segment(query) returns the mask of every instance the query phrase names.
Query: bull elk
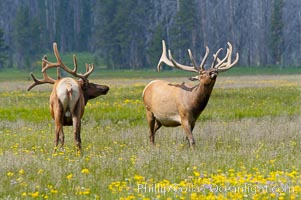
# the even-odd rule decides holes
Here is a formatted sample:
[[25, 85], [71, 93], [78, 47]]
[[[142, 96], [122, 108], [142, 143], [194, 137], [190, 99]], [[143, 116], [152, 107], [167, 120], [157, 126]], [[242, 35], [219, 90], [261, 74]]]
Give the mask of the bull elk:
[[219, 59], [218, 56], [222, 49], [221, 47], [213, 56], [213, 61], [209, 69], [205, 69], [204, 65], [207, 59], [209, 53], [209, 49], [206, 45], [206, 52], [199, 66], [198, 67], [189, 48], [188, 53], [193, 66], [188, 66], [180, 64], [173, 59], [170, 49], [168, 52], [168, 58], [166, 54], [166, 47], [163, 39], [162, 44], [163, 51], [157, 67], [159, 72], [163, 64], [186, 71], [199, 73], [198, 75], [189, 79], [192, 81], [198, 80], [200, 83], [195, 86], [190, 86], [186, 83], [176, 84], [161, 80], [156, 80], [152, 81], [144, 88], [143, 95], [143, 99], [146, 110], [146, 115], [149, 127], [149, 138], [151, 143], [154, 144], [155, 140], [155, 134], [161, 126], [170, 127], [182, 126], [189, 141], [190, 146], [195, 147], [195, 141], [192, 133], [197, 119], [206, 106], [210, 97], [213, 88], [216, 81], [217, 76], [219, 72], [223, 72], [231, 68], [238, 62], [239, 56], [238, 52], [234, 61], [231, 61], [232, 45], [228, 41], [227, 53], [223, 59]]
[[[57, 61], [56, 63], [52, 63], [48, 61], [46, 55], [42, 60], [42, 68], [43, 80], [39, 80], [30, 72], [32, 78], [34, 82], [28, 87], [28, 91], [37, 85], [48, 83], [53, 84], [53, 88], [50, 97], [50, 111], [51, 115], [55, 122], [55, 149], [56, 151], [59, 141], [61, 142], [61, 146], [63, 149], [64, 141], [64, 137], [63, 126], [73, 126], [74, 130], [74, 137], [77, 149], [77, 150], [81, 151], [81, 138], [80, 134], [81, 128], [81, 119], [84, 113], [85, 106], [89, 100], [98, 97], [98, 96], [107, 94], [109, 87], [104, 85], [99, 85], [94, 83], [90, 83], [88, 79], [89, 75], [93, 72], [94, 68], [94, 64], [86, 64], [86, 72], [83, 74], [77, 72], [77, 62], [75, 54], [73, 57], [74, 65], [74, 69], [72, 70], [62, 63], [57, 47], [57, 43], [53, 43], [53, 50]], [[56, 80], [52, 78], [47, 75], [46, 70], [55, 67], [57, 68], [57, 78]], [[60, 69], [62, 69], [73, 76], [80, 79], [76, 80], [70, 77], [61, 78]]]

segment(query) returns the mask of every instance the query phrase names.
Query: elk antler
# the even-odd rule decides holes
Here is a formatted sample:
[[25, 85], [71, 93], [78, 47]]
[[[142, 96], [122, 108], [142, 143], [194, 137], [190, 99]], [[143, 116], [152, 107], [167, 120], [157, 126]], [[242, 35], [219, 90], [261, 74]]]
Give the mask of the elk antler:
[[[188, 49], [188, 53], [193, 66], [189, 66], [183, 65], [175, 61], [172, 56], [170, 50], [167, 50], [169, 54], [167, 58], [166, 51], [166, 47], [165, 42], [166, 41], [162, 40], [162, 50], [163, 48], [162, 54], [157, 66], [157, 70], [160, 71], [161, 68], [163, 63], [171, 67], [175, 67], [181, 69], [185, 71], [188, 71], [200, 73], [201, 71], [205, 70], [204, 66], [208, 56], [209, 52], [209, 49], [206, 45], [206, 51], [204, 56], [199, 67], [197, 66], [190, 49]], [[232, 67], [237, 63], [239, 58], [239, 54], [237, 52], [235, 61], [232, 64], [231, 62], [232, 46], [230, 42], [227, 42], [228, 46], [226, 55], [222, 60], [218, 58], [218, 54], [222, 51], [222, 48], [218, 49], [214, 55], [213, 53], [213, 61], [210, 67], [216, 69], [220, 72], [226, 71]]]
[[190, 49], [188, 49], [188, 52], [191, 60], [194, 66], [193, 67], [191, 66], [182, 65], [182, 64], [176, 62], [173, 58], [170, 50], [168, 50], [169, 56], [169, 58], [167, 57], [166, 52], [166, 47], [165, 42], [166, 41], [162, 40], [162, 49], [163, 49], [161, 57], [157, 66], [157, 70], [160, 71], [161, 68], [163, 63], [171, 67], [175, 67], [181, 69], [185, 71], [198, 72], [199, 72], [200, 69], [196, 65], [193, 57], [191, 53]]
[[[53, 84], [55, 83], [55, 80], [48, 76], [45, 70], [44, 72], [42, 72], [43, 74], [43, 78], [45, 79], [41, 80], [39, 80], [32, 74], [34, 73], [30, 73], [31, 76], [34, 82], [29, 86], [28, 86], [27, 90], [29, 91], [30, 90], [37, 85], [48, 83]], [[45, 62], [43, 62], [42, 65], [42, 71], [45, 68]], [[47, 57], [45, 56], [44, 55], [43, 60], [47, 60]]]
[[86, 72], [85, 74], [81, 74], [77, 73], [77, 62], [76, 57], [77, 56], [73, 55], [74, 69], [72, 70], [65, 65], [63, 63], [59, 54], [56, 43], [53, 43], [53, 48], [55, 56], [57, 61], [56, 63], [52, 63], [47, 60], [48, 59], [43, 59], [43, 62], [45, 62], [45, 68], [42, 69], [42, 72], [44, 72], [48, 69], [50, 68], [57, 67], [61, 68], [70, 74], [74, 76], [82, 79], [85, 81], [87, 81], [88, 76], [93, 72], [94, 68], [94, 64], [92, 64], [86, 65]]
[[[230, 42], [227, 42], [229, 48], [227, 48], [227, 54], [223, 60], [220, 60], [218, 57], [217, 60], [220, 64], [215, 66], [215, 68], [217, 68], [219, 72], [223, 72], [231, 68], [238, 62], [239, 58], [239, 54], [237, 52], [236, 54], [236, 59], [231, 63], [232, 46]], [[227, 59], [227, 62], [224, 61]]]

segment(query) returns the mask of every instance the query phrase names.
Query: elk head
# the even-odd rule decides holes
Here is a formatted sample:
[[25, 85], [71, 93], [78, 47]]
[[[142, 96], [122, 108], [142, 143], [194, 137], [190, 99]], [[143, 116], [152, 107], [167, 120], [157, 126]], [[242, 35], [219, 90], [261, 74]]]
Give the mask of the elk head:
[[147, 119], [149, 126], [149, 132], [150, 142], [154, 145], [155, 135], [156, 131], [162, 126], [170, 126], [172, 127], [181, 125], [183, 128], [189, 141], [190, 145], [194, 146], [195, 142], [192, 132], [197, 119], [206, 106], [209, 99], [217, 77], [219, 72], [223, 72], [233, 67], [238, 62], [239, 56], [237, 52], [236, 59], [232, 62], [231, 56], [232, 52], [232, 45], [228, 41], [228, 46], [226, 55], [223, 59], [219, 59], [218, 56], [222, 49], [219, 49], [213, 56], [213, 61], [209, 69], [205, 69], [204, 65], [207, 59], [209, 53], [209, 49], [206, 45], [206, 52], [199, 66], [196, 63], [189, 48], [188, 50], [189, 56], [192, 63], [192, 66], [183, 65], [175, 61], [172, 56], [170, 49], [168, 52], [168, 58], [164, 39], [161, 44], [163, 49], [161, 57], [157, 66], [159, 72], [163, 64], [186, 71], [197, 73], [199, 75], [189, 78], [193, 81], [198, 80], [199, 84], [195, 86], [190, 86], [185, 83], [181, 84], [175, 84], [160, 80], [156, 80], [149, 83], [145, 88], [143, 92], [143, 99], [145, 106]]
[[[57, 62], [53, 63], [48, 61], [46, 56], [43, 57], [42, 62], [42, 68], [43, 80], [37, 79], [31, 72], [31, 76], [34, 82], [28, 87], [28, 91], [37, 85], [48, 83], [53, 84], [53, 88], [50, 97], [50, 109], [51, 115], [55, 122], [55, 144], [56, 148], [60, 139], [63, 148], [64, 142], [64, 137], [63, 126], [68, 126], [73, 125], [74, 129], [74, 134], [77, 150], [81, 150], [81, 139], [80, 135], [81, 125], [81, 119], [84, 113], [84, 109], [87, 102], [91, 99], [98, 97], [98, 96], [107, 94], [109, 87], [104, 85], [94, 84], [96, 83], [90, 83], [88, 79], [89, 75], [93, 72], [94, 68], [94, 64], [86, 64], [86, 72], [83, 74], [77, 72], [77, 62], [75, 54], [73, 57], [74, 65], [74, 69], [72, 70], [65, 65], [63, 63], [58, 52], [57, 45], [56, 43], [53, 43], [53, 48], [54, 52]], [[56, 67], [57, 69], [57, 79], [53, 79], [47, 75], [46, 70]], [[80, 79], [76, 80], [70, 77], [61, 78], [60, 69], [62, 69], [73, 76]]]

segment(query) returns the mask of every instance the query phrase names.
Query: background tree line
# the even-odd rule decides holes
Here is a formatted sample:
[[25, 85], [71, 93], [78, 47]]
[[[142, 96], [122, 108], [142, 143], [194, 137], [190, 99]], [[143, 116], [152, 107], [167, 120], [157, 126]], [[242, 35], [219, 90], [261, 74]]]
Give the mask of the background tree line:
[[129, 68], [134, 69], [154, 67], [159, 58], [161, 51], [161, 40], [165, 38], [168, 48], [172, 48], [173, 56], [180, 62], [189, 64], [187, 49], [190, 48], [197, 58], [204, 54], [204, 48], [207, 44], [213, 54], [219, 47], [226, 47], [227, 40], [232, 43], [235, 51], [240, 53], [239, 65], [244, 66], [275, 65], [284, 67], [297, 66], [301, 63], [301, 1], [297, 0], [286, 1], [282, 0], [255, 0], [249, 1], [227, 0], [152, 0], [146, 1], [140, 0], [0, 0], [0, 68], [9, 67], [14, 67], [22, 69], [32, 66], [46, 53], [52, 51], [52, 42], [57, 42], [61, 52], [89, 52], [104, 60], [107, 67], [111, 69]]

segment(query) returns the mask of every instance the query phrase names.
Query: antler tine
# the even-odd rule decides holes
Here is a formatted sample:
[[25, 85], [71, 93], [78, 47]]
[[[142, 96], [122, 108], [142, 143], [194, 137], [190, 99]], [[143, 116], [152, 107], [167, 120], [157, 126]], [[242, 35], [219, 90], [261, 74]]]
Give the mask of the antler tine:
[[163, 63], [164, 63], [169, 66], [173, 66], [172, 62], [167, 58], [166, 51], [166, 47], [165, 42], [166, 41], [162, 40], [162, 54], [159, 61], [157, 65], [157, 71], [160, 71], [162, 67]]
[[224, 63], [228, 58], [229, 60], [229, 55], [231, 54], [229, 49], [227, 47], [227, 52], [224, 58], [221, 60], [217, 57], [217, 61], [218, 63], [213, 67], [217, 69], [219, 68], [224, 64], [226, 63]]
[[190, 49], [188, 49], [188, 53], [191, 61], [195, 70], [197, 70], [199, 73], [200, 69], [197, 65], [193, 56]]
[[59, 66], [57, 69], [57, 79], [61, 79], [61, 72]]
[[240, 54], [236, 53], [236, 57], [233, 63], [229, 63], [229, 65], [225, 65], [227, 64], [225, 63], [220, 67], [217, 69], [221, 72], [223, 72], [231, 68], [236, 64], [237, 64], [237, 63], [239, 59], [239, 55]]
[[57, 61], [56, 63], [52, 63], [48, 61], [48, 60], [44, 58], [42, 60], [47, 64], [42, 68], [42, 72], [45, 72], [47, 69], [55, 67], [60, 67], [62, 64], [63, 66], [63, 64], [59, 55], [57, 48], [57, 44], [55, 43], [53, 43], [53, 50]]
[[34, 81], [33, 83], [28, 86], [27, 91], [29, 91], [34, 87], [39, 84], [37, 83], [38, 81], [35, 77], [32, 72], [30, 74], [32, 78]]
[[[39, 80], [35, 78], [35, 77], [32, 72], [30, 74], [34, 82], [28, 86], [27, 91], [29, 91], [34, 87], [37, 85], [42, 84], [43, 84], [42, 81]], [[44, 83], [46, 83], [45, 81]]]
[[86, 70], [85, 74], [80, 74], [76, 73], [78, 67], [77, 62], [76, 56], [74, 55], [73, 54], [74, 65], [74, 69], [72, 74], [78, 77], [83, 79], [87, 79], [90, 74], [94, 71], [94, 64], [87, 64], [85, 65], [86, 69]]
[[63, 63], [59, 54], [57, 46], [57, 43], [53, 43], [53, 49], [57, 62], [55, 63], [51, 63], [46, 60], [47, 64], [47, 65], [42, 71], [42, 72], [49, 68], [55, 67], [59, 67], [63, 69], [67, 72], [75, 76], [77, 76], [76, 72], [77, 70], [77, 64], [75, 55], [73, 55], [74, 62], [74, 66], [75, 65], [73, 70], [72, 70], [63, 64]]
[[[48, 76], [45, 70], [44, 72], [42, 72], [43, 74], [43, 78], [45, 79], [41, 80], [37, 79], [33, 74], [34, 73], [30, 73], [31, 76], [34, 82], [29, 86], [28, 85], [27, 91], [31, 90], [31, 89], [37, 85], [48, 83], [53, 84], [55, 83], [55, 80]], [[45, 55], [43, 58], [42, 66], [42, 70], [47, 66], [45, 65], [47, 65], [45, 61], [47, 61], [47, 57]]]
[[175, 67], [179, 69], [185, 70], [185, 71], [200, 72], [197, 69], [198, 67], [195, 68], [193, 67], [180, 64], [175, 61], [172, 56], [170, 50], [168, 50], [168, 56], [167, 58], [166, 51], [166, 47], [165, 42], [166, 41], [162, 40], [162, 54], [157, 66], [157, 70], [160, 71], [163, 63], [171, 67]]
[[34, 73], [30, 73], [31, 76], [34, 82], [35, 83], [32, 83], [29, 87], [28, 85], [27, 91], [31, 90], [31, 89], [37, 85], [43, 84], [47, 83], [54, 84], [55, 80], [51, 79], [52, 78], [41, 80], [37, 79], [33, 74]]
[[227, 43], [229, 47], [228, 50], [229, 54], [228, 52], [227, 62], [225, 64], [223, 60], [223, 62], [221, 62], [221, 64], [218, 68], [219, 71], [222, 72], [223, 72], [231, 68], [238, 62], [239, 58], [239, 54], [237, 53], [236, 52], [236, 57], [234, 61], [234, 62], [231, 63], [232, 46], [232, 45], [229, 41], [228, 43]]
[[93, 63], [91, 64], [86, 64], [86, 73], [82, 75], [84, 79], [85, 77], [87, 79], [90, 74], [94, 71], [94, 64]]
[[206, 47], [206, 52], [204, 56], [200, 65], [200, 69], [203, 70], [205, 70], [204, 65], [206, 61], [209, 54], [209, 49], [207, 45]]
[[77, 71], [78, 65], [77, 64], [77, 60], [75, 54], [73, 54], [73, 60], [74, 66], [73, 73], [76, 73]]
[[90, 64], [85, 63], [87, 64], [85, 64], [86, 70], [86, 72], [89, 71]]
[[216, 68], [214, 67], [216, 62], [218, 58], [218, 55], [222, 49], [221, 47], [220, 50], [219, 48], [215, 54], [213, 54], [213, 58], [214, 57], [212, 64], [211, 63], [211, 68]]
[[[44, 73], [43, 71], [43, 76], [44, 80], [46, 80], [54, 83], [55, 81], [55, 80], [47, 75], [46, 70]], [[44, 62], [42, 62], [42, 68], [43, 70], [46, 66], [46, 63]], [[45, 55], [44, 54], [43, 60], [47, 60], [47, 56]]]
[[181, 69], [185, 71], [188, 71], [195, 72], [199, 73], [199, 69], [198, 71], [196, 68], [180, 64], [181, 63], [176, 62], [173, 58], [171, 54], [171, 52], [169, 49], [169, 56], [170, 60], [173, 64], [172, 67], [177, 67], [175, 68]]

